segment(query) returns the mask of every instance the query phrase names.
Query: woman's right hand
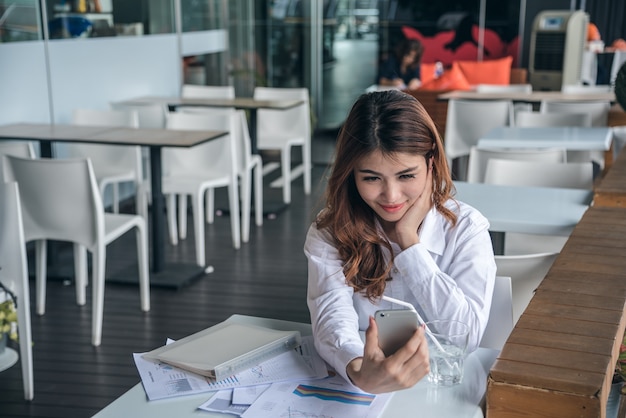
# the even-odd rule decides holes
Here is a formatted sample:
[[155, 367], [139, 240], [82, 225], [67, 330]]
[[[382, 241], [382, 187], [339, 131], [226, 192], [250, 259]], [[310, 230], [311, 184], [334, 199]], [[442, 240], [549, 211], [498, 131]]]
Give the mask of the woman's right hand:
[[389, 357], [385, 356], [378, 344], [378, 330], [374, 319], [370, 316], [368, 329], [366, 333], [364, 355], [351, 361], [347, 367], [347, 373], [354, 385], [369, 393], [381, 393], [390, 392], [411, 387], [429, 373], [429, 357], [427, 343], [423, 327], [418, 328], [405, 345]]

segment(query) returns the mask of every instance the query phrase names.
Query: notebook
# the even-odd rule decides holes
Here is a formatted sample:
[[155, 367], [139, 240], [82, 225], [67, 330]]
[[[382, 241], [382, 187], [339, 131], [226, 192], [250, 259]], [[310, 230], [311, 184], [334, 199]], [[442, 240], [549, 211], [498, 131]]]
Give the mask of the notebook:
[[144, 354], [144, 358], [156, 360], [211, 378], [217, 381], [225, 379], [240, 371], [248, 369], [264, 361], [301, 345], [301, 336], [299, 331], [280, 331], [254, 325], [244, 324], [228, 321], [219, 324]]

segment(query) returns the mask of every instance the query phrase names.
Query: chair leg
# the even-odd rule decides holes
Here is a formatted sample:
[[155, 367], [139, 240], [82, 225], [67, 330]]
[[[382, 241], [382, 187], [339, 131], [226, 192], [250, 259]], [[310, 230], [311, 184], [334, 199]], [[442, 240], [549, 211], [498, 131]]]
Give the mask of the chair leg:
[[215, 214], [215, 207], [214, 188], [209, 188], [206, 192], [205, 202], [206, 214], [206, 222], [213, 225]]
[[180, 194], [178, 200], [178, 210], [179, 232], [179, 238], [182, 240], [186, 239], [187, 233], [187, 195], [183, 194]]
[[150, 288], [148, 262], [148, 244], [146, 226], [145, 222], [141, 221], [136, 228], [136, 238], [138, 259], [139, 275], [140, 298], [142, 311], [147, 312], [150, 310]]
[[81, 306], [85, 305], [86, 301], [87, 274], [87, 257], [86, 248], [82, 245], [74, 243], [73, 246], [75, 269], [75, 286], [77, 305]]
[[113, 213], [119, 213], [119, 185], [118, 183], [114, 183], [112, 184], [113, 198]]
[[247, 243], [249, 240], [250, 227], [251, 207], [251, 174], [250, 170], [245, 170], [241, 177], [240, 185], [241, 205], [242, 203], [241, 214], [241, 237], [243, 243]]
[[37, 240], [36, 243], [36, 310], [38, 315], [44, 315], [45, 312], [46, 298], [47, 263], [47, 240]]
[[96, 248], [92, 255], [92, 276], [93, 274], [92, 283], [92, 346], [98, 346], [101, 344], [102, 330], [104, 292], [105, 288], [104, 284], [105, 276], [106, 250], [104, 243], [97, 243]]
[[302, 145], [302, 153], [304, 173], [303, 172], [304, 190], [305, 194], [308, 195], [311, 193], [311, 169], [312, 171], [311, 155], [310, 142], [309, 142]]
[[254, 167], [254, 180], [255, 202], [255, 222], [257, 226], [262, 226], [263, 222], [263, 182], [262, 161], [260, 157], [259, 156]]
[[291, 157], [290, 159], [291, 150], [289, 146], [288, 148], [281, 151], [281, 166], [283, 185], [283, 200], [285, 204], [289, 204], [291, 200]]
[[[30, 311], [28, 302], [20, 302], [17, 309], [18, 313], [18, 329], [20, 342], [19, 346], [20, 352], [20, 360], [21, 364], [24, 395], [25, 400], [32, 400], [34, 397], [33, 360], [32, 353], [32, 337]], [[25, 289], [20, 293], [28, 298], [28, 282], [24, 283]]]
[[172, 245], [178, 245], [178, 229], [176, 219], [176, 195], [172, 193], [168, 194], [166, 199], [167, 211], [168, 228], [169, 232], [170, 241]]
[[195, 230], [196, 259], [199, 266], [204, 267], [206, 263], [205, 254], [204, 210], [203, 205], [203, 191], [199, 191], [198, 193], [192, 196], [193, 219]]
[[229, 207], [231, 214], [231, 231], [233, 243], [233, 247], [236, 249], [240, 249], [241, 243], [240, 217], [236, 215], [239, 214], [239, 198], [237, 180], [236, 175], [228, 187], [229, 201]]

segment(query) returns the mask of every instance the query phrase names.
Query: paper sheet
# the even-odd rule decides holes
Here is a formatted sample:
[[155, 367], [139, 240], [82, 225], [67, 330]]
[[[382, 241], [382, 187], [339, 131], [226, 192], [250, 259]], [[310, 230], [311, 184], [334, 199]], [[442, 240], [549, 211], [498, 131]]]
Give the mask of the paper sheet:
[[133, 353], [134, 360], [149, 400], [153, 400], [220, 390], [271, 383], [290, 380], [303, 380], [328, 376], [327, 365], [317, 353], [313, 347], [313, 341], [311, 337], [304, 337], [302, 341], [302, 346], [296, 349], [282, 354], [264, 362], [259, 365], [218, 382], [214, 382], [202, 376], [153, 360], [149, 360], [142, 357], [144, 353]]

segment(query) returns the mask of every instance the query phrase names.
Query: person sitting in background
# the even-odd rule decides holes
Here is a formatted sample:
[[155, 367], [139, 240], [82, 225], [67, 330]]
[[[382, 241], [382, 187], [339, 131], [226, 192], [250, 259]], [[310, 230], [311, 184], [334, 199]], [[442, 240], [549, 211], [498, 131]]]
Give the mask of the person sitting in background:
[[396, 87], [400, 89], [408, 89], [413, 90], [419, 88], [421, 84], [420, 77], [420, 65], [423, 52], [423, 46], [418, 40], [412, 39], [404, 39], [398, 46], [396, 53], [392, 55], [380, 65], [378, 79], [378, 85]]

